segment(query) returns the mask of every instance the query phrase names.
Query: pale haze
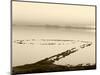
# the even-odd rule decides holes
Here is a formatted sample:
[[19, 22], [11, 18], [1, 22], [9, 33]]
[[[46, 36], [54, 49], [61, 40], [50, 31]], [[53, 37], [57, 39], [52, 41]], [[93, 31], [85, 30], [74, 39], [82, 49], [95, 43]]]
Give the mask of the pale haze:
[[13, 7], [12, 11], [13, 11], [12, 15], [13, 19], [13, 24], [16, 25], [54, 25], [65, 26], [80, 27], [84, 27], [95, 28], [95, 6], [84, 6], [70, 5], [54, 4], [39, 3], [23, 2], [13, 2], [12, 5]]

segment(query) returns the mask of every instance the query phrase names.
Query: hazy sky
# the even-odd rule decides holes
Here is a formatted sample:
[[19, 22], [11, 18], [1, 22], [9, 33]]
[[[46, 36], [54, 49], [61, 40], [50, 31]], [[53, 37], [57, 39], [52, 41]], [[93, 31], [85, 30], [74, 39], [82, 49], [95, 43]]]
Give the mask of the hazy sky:
[[54, 4], [38, 3], [22, 2], [13, 2], [12, 6], [13, 6], [12, 10], [13, 16], [12, 14], [13, 18], [13, 25], [53, 25], [66, 26], [81, 27], [95, 27], [95, 7], [93, 6], [84, 6], [68, 5]]

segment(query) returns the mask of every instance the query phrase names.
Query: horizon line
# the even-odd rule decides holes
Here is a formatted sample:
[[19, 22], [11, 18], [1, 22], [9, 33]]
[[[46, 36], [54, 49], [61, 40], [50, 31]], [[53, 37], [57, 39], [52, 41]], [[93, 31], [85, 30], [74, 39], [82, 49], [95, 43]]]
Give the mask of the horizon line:
[[21, 26], [34, 27], [46, 27], [59, 28], [66, 28], [79, 29], [96, 29], [96, 27], [82, 27], [78, 26], [80, 27], [76, 26], [64, 26], [52, 25], [12, 25], [15, 26]]

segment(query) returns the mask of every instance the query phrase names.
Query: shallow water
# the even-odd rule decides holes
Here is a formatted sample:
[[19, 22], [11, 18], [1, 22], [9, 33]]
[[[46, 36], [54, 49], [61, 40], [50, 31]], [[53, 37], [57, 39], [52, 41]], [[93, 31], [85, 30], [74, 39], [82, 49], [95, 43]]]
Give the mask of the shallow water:
[[[13, 61], [13, 66], [17, 66], [21, 65], [34, 63], [40, 60], [51, 56], [62, 52], [68, 50], [66, 49], [70, 49], [70, 48], [79, 46], [82, 43], [74, 42], [75, 43], [70, 42], [66, 41], [68, 42], [62, 41], [43, 41], [43, 39], [52, 39], [69, 40], [73, 40], [78, 41], [76, 40], [85, 41], [91, 41], [93, 43], [92, 46], [86, 48], [78, 51], [77, 52], [70, 55], [54, 63], [57, 64], [64, 65], [69, 64], [74, 65], [82, 63], [90, 63], [94, 64], [95, 62], [95, 32], [94, 30], [80, 29], [63, 28], [49, 27], [42, 27], [26, 26], [13, 26], [13, 38], [12, 43], [13, 41], [13, 47], [12, 45], [13, 49], [12, 53]], [[17, 41], [19, 40], [23, 40], [25, 41], [24, 43], [26, 44], [21, 44], [15, 43], [16, 39]], [[55, 43], [52, 45], [48, 44], [50, 43]]]

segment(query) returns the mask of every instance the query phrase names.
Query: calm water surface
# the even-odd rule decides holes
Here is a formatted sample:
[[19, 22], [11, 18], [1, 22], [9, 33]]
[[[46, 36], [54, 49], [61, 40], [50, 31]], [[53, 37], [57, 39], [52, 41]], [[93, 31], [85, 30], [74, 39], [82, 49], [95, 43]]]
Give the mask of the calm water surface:
[[[90, 63], [94, 64], [95, 62], [95, 32], [94, 30], [78, 29], [65, 28], [47, 27], [43, 27], [21, 26], [13, 26], [13, 46], [12, 45], [13, 49], [12, 53], [13, 61], [13, 66], [17, 66], [21, 65], [34, 63], [38, 61], [47, 57], [49, 57], [55, 54], [57, 54], [67, 50], [68, 49], [73, 48], [71, 47], [76, 47], [80, 45], [80, 43], [75, 42], [73, 45], [71, 42], [57, 41], [51, 41], [51, 43], [56, 43], [56, 45], [41, 45], [42, 42], [42, 44], [45, 43], [50, 43], [50, 41], [45, 41], [47, 42], [41, 41], [39, 40], [42, 39], [52, 39], [69, 40], [76, 40], [87, 41], [91, 41], [93, 44], [91, 46], [78, 51], [77, 52], [70, 55], [54, 63], [57, 64], [64, 65], [68, 64], [75, 65], [82, 63], [82, 64], [85, 63]], [[14, 43], [15, 40], [28, 40], [25, 42], [29, 44], [20, 44]], [[32, 41], [32, 39], [35, 39], [35, 41]], [[60, 43], [62, 45], [57, 45]], [[33, 43], [35, 44], [30, 44]], [[29, 40], [31, 41], [28, 41]]]

